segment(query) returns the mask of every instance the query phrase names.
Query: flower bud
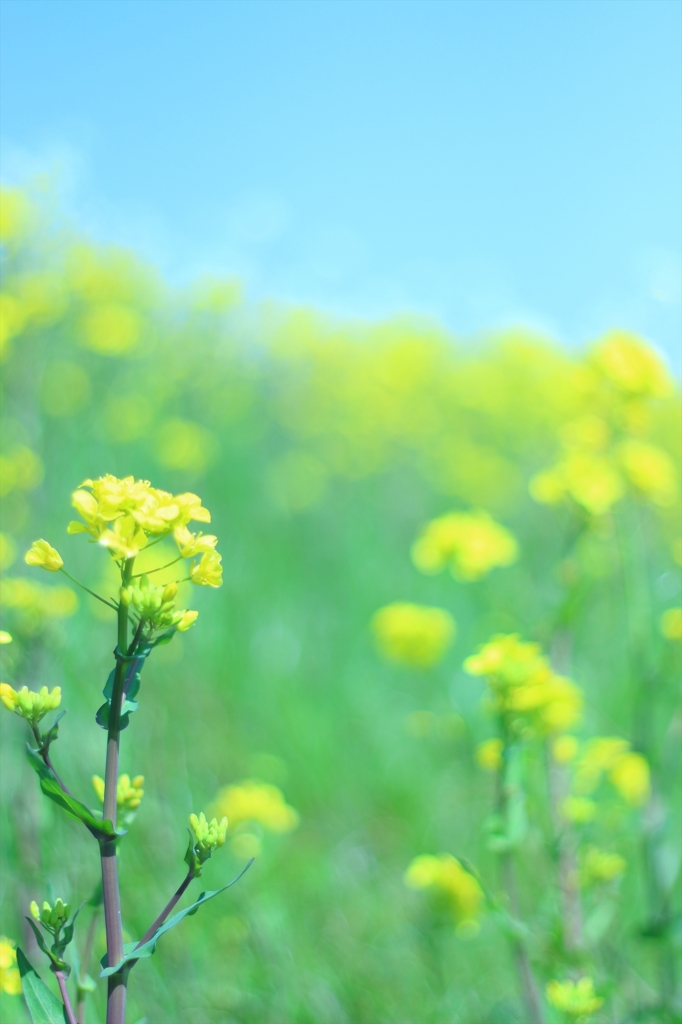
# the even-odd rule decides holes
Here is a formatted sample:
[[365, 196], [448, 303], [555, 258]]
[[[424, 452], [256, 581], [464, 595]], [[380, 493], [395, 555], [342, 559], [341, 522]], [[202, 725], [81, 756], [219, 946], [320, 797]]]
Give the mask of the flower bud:
[[40, 910], [36, 901], [31, 901], [29, 908], [31, 915], [36, 921], [40, 921]]
[[40, 567], [48, 571], [55, 572], [59, 571], [63, 565], [63, 560], [55, 548], [54, 548], [46, 541], [41, 539], [34, 542], [32, 546], [25, 556], [25, 561], [27, 565]]
[[171, 582], [165, 586], [163, 593], [163, 604], [172, 602], [175, 598], [177, 594], [178, 588], [178, 584], [175, 582]]

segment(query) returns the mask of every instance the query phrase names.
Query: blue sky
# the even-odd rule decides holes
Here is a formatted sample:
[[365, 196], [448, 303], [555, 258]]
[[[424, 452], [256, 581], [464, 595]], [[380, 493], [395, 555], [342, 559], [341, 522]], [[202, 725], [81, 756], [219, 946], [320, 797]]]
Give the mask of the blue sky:
[[337, 313], [377, 317], [408, 309], [436, 317], [459, 335], [521, 322], [547, 331], [573, 345], [614, 324], [638, 330], [667, 350], [678, 370], [681, 323], [682, 145], [681, 4], [675, 0], [378, 0], [250, 0], [1, 0], [0, 173], [11, 182], [48, 169], [57, 175], [63, 203], [85, 229], [100, 238], [139, 248], [173, 281], [208, 272], [242, 275], [251, 295], [312, 302]]

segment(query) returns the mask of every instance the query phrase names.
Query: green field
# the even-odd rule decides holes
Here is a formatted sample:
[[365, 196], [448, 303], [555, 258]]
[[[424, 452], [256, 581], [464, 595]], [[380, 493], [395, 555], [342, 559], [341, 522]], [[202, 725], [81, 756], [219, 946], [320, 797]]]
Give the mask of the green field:
[[[547, 1022], [589, 1019], [563, 1011], [544, 997], [547, 983], [591, 977], [601, 1003], [588, 1018], [596, 1023], [680, 1021], [681, 714], [679, 621], [663, 613], [680, 606], [680, 394], [652, 347], [617, 332], [574, 353], [528, 332], [464, 339], [408, 315], [385, 324], [341, 323], [316, 312], [250, 302], [233, 282], [204, 281], [185, 291], [170, 289], [132, 255], [89, 245], [35, 199], [6, 196], [0, 334], [2, 365], [3, 604], [2, 678], [14, 687], [61, 686], [66, 710], [52, 757], [69, 788], [96, 809], [91, 777], [104, 774], [105, 733], [94, 722], [116, 641], [115, 615], [80, 590], [76, 600], [41, 588], [70, 586], [68, 579], [24, 565], [23, 554], [39, 536], [58, 548], [71, 575], [106, 596], [117, 595], [115, 567], [107, 551], [67, 532], [73, 491], [88, 477], [133, 475], [173, 493], [196, 492], [210, 511], [225, 574], [220, 590], [183, 584], [180, 606], [199, 609], [198, 624], [148, 659], [137, 710], [122, 738], [121, 770], [144, 777], [145, 798], [120, 850], [124, 930], [131, 939], [142, 935], [184, 876], [188, 815], [211, 807], [222, 788], [248, 779], [273, 784], [299, 816], [297, 828], [276, 832], [264, 820], [233, 826], [192, 891], [218, 888], [239, 872], [257, 845], [261, 852], [242, 881], [162, 938], [156, 953], [131, 973], [128, 1021], [165, 1024], [526, 1024], [513, 947], [521, 943], [532, 966]], [[522, 821], [494, 821], [496, 779], [477, 762], [476, 748], [498, 730], [484, 680], [463, 670], [464, 660], [497, 633], [535, 641], [584, 694], [584, 710], [567, 731], [584, 745], [593, 737], [621, 737], [651, 766], [650, 789], [630, 801], [605, 778], [592, 793], [596, 815], [587, 822], [564, 821], [548, 796], [547, 765], [555, 735], [530, 725], [513, 741], [512, 801]], [[81, 825], [44, 798], [23, 751], [31, 732], [0, 707], [1, 839], [0, 928], [47, 978], [49, 973], [24, 920], [30, 901], [62, 897], [76, 906], [93, 894], [100, 875], [96, 844]], [[425, 523], [454, 510], [485, 510], [517, 539], [517, 560], [472, 579], [418, 571], [409, 553]], [[416, 666], [384, 658], [370, 627], [376, 610], [397, 601], [446, 609], [456, 621], [456, 637], [440, 662]], [[416, 856], [445, 853], [461, 859], [487, 893], [474, 929], [461, 929], [449, 893], [409, 888], [403, 876]], [[583, 916], [578, 944], [568, 941], [558, 878], [569, 846], [578, 871], [590, 846], [622, 856], [627, 866], [612, 880], [583, 881], [575, 898]], [[563, 483], [550, 503], [538, 500], [537, 473], [560, 464]], [[0, 992], [0, 1019], [10, 1024], [29, 1020], [19, 997]], [[101, 982], [87, 1005], [87, 1022], [104, 1021], [105, 989]], [[103, 920], [98, 918], [90, 974], [105, 951]], [[81, 952], [93, 910], [84, 907], [74, 943]], [[517, 873], [518, 907], [511, 901], [501, 861]], [[500, 854], [500, 829], [510, 842]]]

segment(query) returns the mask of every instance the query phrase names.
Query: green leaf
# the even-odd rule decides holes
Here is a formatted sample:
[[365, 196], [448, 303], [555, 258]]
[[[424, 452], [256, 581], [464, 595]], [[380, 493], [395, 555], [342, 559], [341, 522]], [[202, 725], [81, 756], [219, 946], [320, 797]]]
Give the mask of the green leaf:
[[67, 1014], [63, 1005], [45, 984], [29, 962], [21, 949], [17, 948], [17, 960], [22, 982], [22, 990], [31, 1021], [35, 1024], [68, 1024]]
[[103, 978], [118, 973], [127, 963], [132, 967], [136, 961], [142, 958], [151, 956], [155, 951], [157, 942], [161, 935], [173, 928], [185, 917], [196, 913], [201, 905], [223, 892], [239, 881], [255, 860], [252, 858], [237, 877], [218, 890], [201, 893], [197, 901], [174, 915], [158, 928], [149, 940], [140, 946], [134, 942], [124, 943], [124, 957], [113, 967], [108, 967], [106, 953], [101, 962], [103, 969], [99, 977]]
[[62, 717], [67, 713], [65, 708], [57, 716], [50, 729], [42, 738], [42, 744], [41, 749], [45, 750], [49, 750], [50, 744], [58, 738], [59, 723]]
[[[129, 725], [129, 714], [137, 709], [138, 703], [135, 699], [139, 691], [141, 682], [141, 673], [144, 661], [152, 649], [146, 644], [144, 648], [134, 659], [126, 659], [127, 663], [125, 680], [123, 689], [124, 693], [121, 710], [120, 731], [124, 730]], [[109, 723], [109, 712], [117, 668], [113, 668], [109, 675], [103, 691], [106, 701], [98, 710], [96, 714], [96, 723], [107, 731]]]
[[61, 957], [54, 952], [54, 945], [51, 950], [47, 945], [39, 928], [35, 922], [27, 916], [26, 918], [35, 936], [38, 945], [42, 952], [49, 958], [51, 962], [58, 969], [62, 971], [68, 976], [71, 969], [69, 965], [65, 963]]
[[95, 836], [113, 838], [124, 835], [126, 830], [116, 830], [110, 821], [97, 818], [87, 807], [75, 798], [65, 793], [62, 789], [54, 773], [43, 761], [39, 754], [27, 742], [27, 758], [40, 778], [40, 785], [43, 793], [60, 806], [71, 816], [81, 821]]

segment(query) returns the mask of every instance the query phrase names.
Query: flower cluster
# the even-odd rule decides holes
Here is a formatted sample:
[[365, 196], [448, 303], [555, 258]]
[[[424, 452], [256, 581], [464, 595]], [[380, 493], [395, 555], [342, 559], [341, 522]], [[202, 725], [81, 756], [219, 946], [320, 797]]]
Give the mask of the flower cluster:
[[509, 726], [518, 732], [529, 730], [545, 735], [561, 732], [575, 723], [581, 715], [583, 701], [581, 691], [571, 680], [555, 674], [542, 654], [539, 645], [522, 641], [516, 634], [495, 636], [480, 648], [478, 653], [466, 659], [463, 667], [470, 675], [486, 677], [491, 691], [492, 709], [507, 718]]
[[45, 901], [40, 909], [36, 901], [32, 901], [29, 908], [32, 917], [38, 922], [48, 931], [56, 937], [68, 919], [70, 911], [69, 905], [64, 902], [58, 897], [53, 907]]
[[611, 882], [623, 875], [627, 866], [625, 859], [619, 854], [602, 850], [594, 846], [589, 846], [584, 852], [581, 860], [580, 873], [581, 885], [586, 886], [595, 883], [606, 883]]
[[272, 832], [285, 833], [295, 829], [299, 821], [299, 816], [295, 809], [287, 804], [280, 789], [273, 785], [251, 780], [246, 780], [227, 786], [220, 790], [214, 804], [214, 809], [217, 814], [225, 815], [229, 819], [231, 828], [235, 828], [245, 822], [255, 823]]
[[0, 700], [8, 710], [13, 711], [35, 727], [48, 712], [57, 708], [61, 702], [61, 687], [55, 687], [50, 693], [45, 685], [39, 692], [31, 691], [25, 686], [16, 692], [9, 684], [2, 682], [0, 686]]
[[562, 982], [557, 980], [550, 981], [546, 988], [547, 998], [550, 1004], [577, 1022], [585, 1021], [588, 1017], [603, 1005], [604, 999], [595, 995], [593, 978], [583, 977], [577, 981], [567, 980]]
[[434, 519], [425, 526], [412, 548], [412, 558], [415, 565], [421, 572], [428, 574], [437, 573], [448, 567], [456, 578], [468, 581], [480, 579], [496, 567], [507, 566], [515, 562], [518, 556], [518, 546], [512, 534], [482, 510], [467, 513], [453, 512]]
[[409, 866], [405, 874], [405, 883], [412, 888], [431, 891], [436, 895], [444, 897], [450, 911], [456, 920], [459, 935], [471, 934], [478, 930], [478, 921], [484, 900], [484, 894], [476, 878], [452, 855], [445, 853], [438, 855], [421, 855], [415, 858]]
[[[141, 803], [144, 793], [144, 778], [141, 774], [131, 779], [129, 775], [124, 773], [118, 777], [117, 788], [117, 806], [123, 814], [137, 810]], [[92, 778], [93, 787], [100, 802], [104, 803], [105, 785], [104, 780], [95, 774]]]
[[202, 811], [198, 816], [192, 812], [189, 819], [194, 836], [194, 854], [198, 859], [200, 865], [210, 858], [213, 852], [225, 843], [228, 821], [226, 816], [219, 821], [215, 817], [209, 822]]
[[147, 575], [143, 575], [131, 584], [120, 589], [120, 599], [122, 603], [131, 607], [136, 611], [139, 617], [153, 629], [166, 629], [174, 627], [181, 632], [188, 630], [198, 618], [198, 612], [190, 610], [176, 610], [174, 604], [178, 589], [176, 581], [162, 586], [156, 586], [150, 583]]
[[20, 973], [17, 966], [17, 960], [15, 944], [3, 936], [0, 936], [0, 992], [4, 992], [10, 995], [19, 995], [22, 990]]
[[573, 790], [578, 799], [584, 799], [596, 790], [603, 778], [606, 778], [622, 798], [632, 806], [641, 806], [648, 801], [650, 793], [650, 770], [646, 759], [639, 753], [631, 750], [627, 740], [617, 737], [596, 737], [586, 742], [573, 766]]
[[413, 667], [429, 667], [442, 660], [455, 635], [455, 621], [445, 609], [404, 602], [395, 602], [378, 610], [372, 618], [372, 629], [379, 649], [384, 656], [390, 660]]

